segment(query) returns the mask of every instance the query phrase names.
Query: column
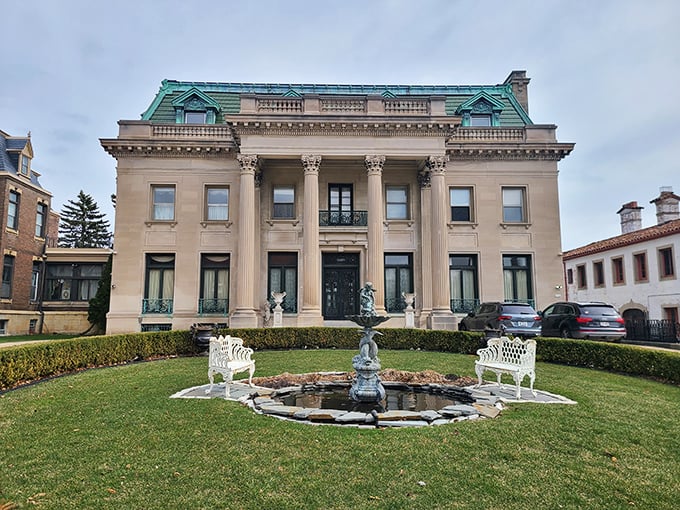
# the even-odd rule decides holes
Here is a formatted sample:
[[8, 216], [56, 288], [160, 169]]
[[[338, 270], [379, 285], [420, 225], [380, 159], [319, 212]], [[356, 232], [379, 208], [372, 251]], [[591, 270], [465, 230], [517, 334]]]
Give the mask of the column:
[[255, 304], [256, 268], [255, 243], [256, 222], [255, 213], [255, 181], [258, 163], [257, 155], [245, 155], [239, 154], [237, 158], [241, 167], [240, 176], [238, 223], [238, 253], [236, 271], [236, 305], [230, 320], [230, 327], [258, 327], [258, 320]]
[[450, 295], [448, 271], [448, 248], [447, 205], [446, 168], [447, 156], [430, 156], [427, 161], [427, 166], [430, 170], [432, 215], [431, 220], [431, 261], [432, 283], [432, 306], [431, 325], [432, 329], [455, 329], [456, 320], [450, 308]]
[[382, 180], [382, 173], [385, 160], [385, 156], [379, 155], [369, 155], [364, 158], [368, 179], [368, 220], [367, 281], [371, 281], [376, 292], [375, 297], [375, 310], [378, 315], [385, 315], [384, 252], [384, 232], [383, 228], [384, 218], [384, 206]]
[[321, 287], [320, 276], [319, 223], [319, 189], [318, 178], [321, 160], [321, 155], [302, 155], [301, 157], [304, 173], [303, 248], [303, 269], [300, 273], [303, 279], [302, 310], [298, 317], [298, 326], [310, 326], [323, 325], [320, 304]]

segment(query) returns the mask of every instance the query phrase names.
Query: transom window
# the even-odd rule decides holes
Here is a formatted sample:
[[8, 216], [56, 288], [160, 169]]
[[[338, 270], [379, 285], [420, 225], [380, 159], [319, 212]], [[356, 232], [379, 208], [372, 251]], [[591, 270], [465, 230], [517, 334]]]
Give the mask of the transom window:
[[451, 218], [452, 221], [457, 221], [468, 222], [473, 220], [472, 207], [472, 188], [468, 187], [461, 187], [459, 188], [450, 188], [450, 196]]
[[175, 186], [152, 186], [153, 212], [152, 219], [160, 221], [170, 221], [174, 219], [175, 213]]
[[292, 186], [275, 186], [273, 192], [273, 204], [272, 217], [276, 219], [290, 219], [295, 217], [295, 188]]
[[508, 223], [525, 223], [527, 220], [525, 206], [525, 189], [517, 187], [508, 187], [502, 189], [503, 217], [503, 222]]
[[229, 193], [229, 187], [208, 187], [206, 191], [206, 205], [207, 203], [206, 218], [209, 221], [226, 221], [229, 217], [228, 213]]
[[408, 219], [408, 186], [388, 186], [386, 189], [386, 219], [391, 220], [397, 220]]

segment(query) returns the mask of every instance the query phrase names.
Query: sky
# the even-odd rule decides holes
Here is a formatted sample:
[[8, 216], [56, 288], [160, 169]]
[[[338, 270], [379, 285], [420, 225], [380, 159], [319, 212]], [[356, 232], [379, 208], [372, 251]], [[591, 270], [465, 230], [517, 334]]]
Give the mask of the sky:
[[103, 151], [98, 139], [118, 136], [118, 119], [139, 120], [152, 101], [163, 79], [221, 82], [492, 85], [502, 83], [512, 70], [526, 70], [529, 79], [529, 115], [535, 124], [556, 124], [558, 141], [576, 143], [573, 153], [559, 163], [559, 177], [562, 248], [566, 250], [621, 234], [618, 212], [622, 204], [636, 200], [643, 208], [643, 227], [656, 224], [655, 207], [648, 202], [657, 197], [661, 186], [670, 186], [680, 195], [680, 166], [675, 150], [680, 149], [680, 103], [676, 89], [680, 83], [680, 3], [676, 0], [311, 0], [203, 1], [117, 0], [113, 3], [88, 0], [1, 0], [0, 8], [2, 52], [0, 70], [0, 129], [13, 136], [25, 136], [30, 130], [34, 154], [32, 166], [41, 174], [41, 184], [53, 194], [52, 209], [59, 211], [82, 190], [92, 196], [113, 224], [115, 212], [109, 196], [115, 192], [115, 160]]

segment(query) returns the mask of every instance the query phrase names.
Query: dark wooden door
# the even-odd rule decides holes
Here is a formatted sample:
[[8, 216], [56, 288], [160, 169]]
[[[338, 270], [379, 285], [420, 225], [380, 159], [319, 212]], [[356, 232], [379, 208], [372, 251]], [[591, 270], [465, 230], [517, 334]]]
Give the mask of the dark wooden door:
[[323, 259], [323, 315], [326, 320], [343, 320], [348, 315], [358, 314], [359, 268], [359, 254], [324, 254]]

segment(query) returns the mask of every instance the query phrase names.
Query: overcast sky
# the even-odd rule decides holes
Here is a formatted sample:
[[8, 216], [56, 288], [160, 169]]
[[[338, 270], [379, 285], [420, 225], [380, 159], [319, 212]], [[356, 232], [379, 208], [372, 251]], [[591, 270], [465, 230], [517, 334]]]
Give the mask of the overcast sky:
[[577, 143], [574, 152], [559, 164], [560, 201], [563, 250], [620, 234], [618, 210], [622, 204], [636, 199], [643, 207], [643, 226], [655, 225], [655, 207], [648, 202], [658, 196], [660, 186], [673, 186], [680, 195], [680, 165], [675, 151], [680, 149], [680, 102], [677, 91], [680, 84], [680, 2], [676, 0], [341, 0], [174, 1], [4, 0], [0, 4], [2, 52], [0, 71], [0, 129], [16, 137], [32, 133], [35, 169], [42, 173], [41, 184], [54, 194], [53, 208], [58, 211], [81, 190], [92, 195], [113, 223], [114, 211], [109, 198], [115, 191], [115, 160], [103, 151], [98, 139], [117, 137], [119, 119], [139, 119], [158, 91], [161, 80], [293, 83], [447, 84], [499, 84], [514, 70], [526, 70], [529, 83], [529, 113], [534, 123], [557, 124], [558, 141]]

